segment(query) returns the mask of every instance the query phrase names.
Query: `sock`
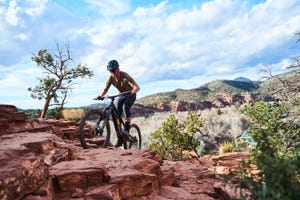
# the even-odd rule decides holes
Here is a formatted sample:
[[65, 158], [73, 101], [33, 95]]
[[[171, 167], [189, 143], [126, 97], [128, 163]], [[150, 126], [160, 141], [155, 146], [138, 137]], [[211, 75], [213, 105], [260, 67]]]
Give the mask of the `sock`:
[[129, 133], [130, 126], [130, 122], [125, 122], [125, 128], [124, 126], [126, 132], [127, 130]]

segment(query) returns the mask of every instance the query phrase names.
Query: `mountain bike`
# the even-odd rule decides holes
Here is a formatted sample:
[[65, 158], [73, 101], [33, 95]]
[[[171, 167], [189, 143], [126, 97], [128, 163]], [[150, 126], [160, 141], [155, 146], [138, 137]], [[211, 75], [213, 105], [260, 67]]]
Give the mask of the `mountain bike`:
[[95, 109], [88, 111], [85, 115], [81, 120], [79, 130], [79, 137], [82, 147], [85, 149], [103, 147], [101, 148], [105, 148], [108, 146], [112, 146], [111, 139], [111, 132], [112, 134], [111, 125], [114, 125], [115, 132], [118, 140], [122, 141], [124, 149], [129, 149], [133, 148], [137, 149], [141, 149], [142, 138], [140, 128], [135, 124], [130, 125], [129, 133], [125, 134], [124, 130], [125, 124], [114, 103], [114, 100], [118, 97], [124, 97], [132, 92], [125, 92], [117, 95], [107, 96], [102, 98], [93, 100], [99, 100], [103, 102], [108, 99], [108, 105], [103, 108]]

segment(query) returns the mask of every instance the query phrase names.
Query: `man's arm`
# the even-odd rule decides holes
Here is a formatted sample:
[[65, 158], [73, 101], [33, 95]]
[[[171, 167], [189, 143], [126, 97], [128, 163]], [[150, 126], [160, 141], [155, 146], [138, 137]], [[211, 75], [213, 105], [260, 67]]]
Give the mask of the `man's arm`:
[[100, 95], [101, 96], [102, 96], [103, 98], [104, 94], [105, 96], [108, 91], [108, 89], [104, 88]]
[[140, 89], [139, 85], [138, 85], [134, 79], [127, 73], [123, 72], [126, 77], [129, 81], [129, 84], [132, 85], [133, 89], [131, 91], [132, 95], [133, 94], [137, 93]]
[[133, 94], [137, 93], [140, 89], [139, 85], [136, 84], [135, 83], [131, 92]]

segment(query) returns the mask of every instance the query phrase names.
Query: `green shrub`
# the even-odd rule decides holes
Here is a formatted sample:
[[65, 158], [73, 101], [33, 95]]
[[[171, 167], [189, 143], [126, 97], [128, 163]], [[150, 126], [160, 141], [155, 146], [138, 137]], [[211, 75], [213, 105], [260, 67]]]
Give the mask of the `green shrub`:
[[30, 118], [35, 119], [40, 117], [40, 115], [42, 111], [43, 110], [37, 109], [25, 109], [27, 110], [23, 110], [29, 119]]
[[217, 110], [217, 114], [220, 115], [223, 113], [219, 107]]
[[[284, 103], [271, 103], [259, 102], [251, 106], [246, 106], [244, 112], [249, 119], [251, 124], [251, 130], [253, 139], [257, 142], [257, 145], [253, 152], [249, 161], [248, 162], [244, 162], [240, 171], [240, 175], [242, 178], [238, 187], [249, 191], [248, 197], [245, 193], [241, 195], [241, 199], [246, 199], [267, 200], [265, 199], [279, 200], [283, 199], [287, 200], [298, 199], [300, 195], [300, 147], [299, 143], [300, 133], [300, 126], [298, 122], [290, 118], [288, 104]], [[259, 172], [255, 174], [251, 172], [251, 168], [254, 164], [257, 167]]]
[[200, 136], [201, 132], [200, 130], [203, 125], [203, 120], [200, 115], [195, 112], [188, 112], [186, 119], [181, 123], [176, 119], [174, 114], [171, 114], [165, 122], [163, 122], [161, 127], [155, 132], [150, 134], [151, 141], [149, 148], [156, 151], [158, 155], [164, 159], [171, 160], [181, 160], [186, 159], [184, 152], [187, 151], [192, 151], [198, 155], [197, 149], [201, 144]]
[[62, 109], [61, 107], [56, 107], [52, 109], [50, 109], [48, 110], [47, 117], [50, 118], [61, 119], [63, 118]]
[[255, 146], [253, 145], [249, 145], [247, 141], [238, 140], [236, 143], [236, 146], [235, 151], [238, 152], [251, 152], [254, 147], [255, 149]]
[[236, 147], [234, 142], [225, 141], [219, 145], [219, 154], [230, 152], [234, 152]]

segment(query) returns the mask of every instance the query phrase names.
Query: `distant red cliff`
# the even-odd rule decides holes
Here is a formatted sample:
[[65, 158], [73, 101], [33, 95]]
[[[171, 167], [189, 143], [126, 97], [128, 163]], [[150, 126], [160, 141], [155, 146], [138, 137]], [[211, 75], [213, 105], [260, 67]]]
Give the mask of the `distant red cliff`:
[[[227, 106], [234, 105], [241, 105], [245, 103], [253, 103], [259, 101], [265, 101], [267, 102], [276, 100], [274, 98], [268, 95], [257, 94], [253, 93], [246, 93], [244, 94], [238, 94], [234, 95], [222, 96], [210, 101], [192, 102], [180, 101], [162, 102], [154, 104], [150, 106], [145, 107], [143, 107], [148, 109], [144, 109], [144, 113], [146, 113], [150, 111], [157, 112], [177, 112], [193, 110], [201, 110], [213, 108], [223, 108]], [[142, 114], [142, 112], [138, 110], [140, 109], [134, 109], [134, 113]], [[143, 106], [139, 105], [139, 106], [141, 110]], [[137, 107], [133, 107], [133, 109], [136, 108]]]

